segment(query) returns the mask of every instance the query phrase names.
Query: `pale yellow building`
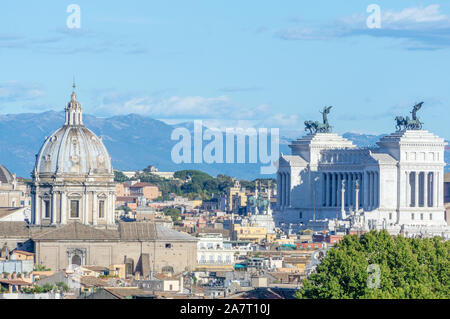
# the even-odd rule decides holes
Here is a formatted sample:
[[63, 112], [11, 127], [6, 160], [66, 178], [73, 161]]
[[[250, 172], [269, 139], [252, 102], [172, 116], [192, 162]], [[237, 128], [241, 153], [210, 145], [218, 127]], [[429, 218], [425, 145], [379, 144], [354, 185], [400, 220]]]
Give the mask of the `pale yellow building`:
[[246, 193], [245, 188], [242, 188], [238, 180], [236, 180], [233, 187], [229, 188], [227, 192], [227, 211], [232, 212], [230, 211], [234, 211], [236, 212], [239, 208], [240, 207], [245, 207], [247, 204], [247, 197]]
[[31, 199], [29, 195], [29, 191], [26, 184], [21, 182], [17, 179], [16, 175], [11, 173], [7, 168], [0, 164], [0, 207], [30, 207], [31, 203]]
[[243, 226], [239, 224], [233, 224], [231, 228], [231, 235], [233, 240], [244, 241], [249, 241], [255, 243], [259, 243], [264, 240], [267, 240], [267, 230], [265, 227], [249, 226]]

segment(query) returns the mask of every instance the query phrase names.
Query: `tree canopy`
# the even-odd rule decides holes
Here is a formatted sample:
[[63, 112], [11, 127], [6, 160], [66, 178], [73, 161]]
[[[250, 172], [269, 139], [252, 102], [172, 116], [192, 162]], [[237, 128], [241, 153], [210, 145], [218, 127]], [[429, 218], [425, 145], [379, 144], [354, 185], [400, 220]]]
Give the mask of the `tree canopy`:
[[[226, 193], [227, 189], [234, 185], [234, 180], [232, 177], [220, 174], [215, 177], [213, 177], [206, 173], [198, 170], [182, 170], [174, 173], [174, 179], [165, 179], [154, 174], [148, 169], [148, 168], [129, 180], [122, 172], [115, 171], [115, 181], [120, 182], [139, 179], [142, 182], [152, 183], [158, 187], [162, 194], [161, 200], [166, 200], [170, 199], [170, 194], [174, 194], [184, 196], [190, 199], [198, 199], [209, 200], [215, 195], [222, 195]], [[240, 181], [241, 185], [248, 188], [254, 188], [257, 181], [266, 185], [268, 183], [266, 179], [258, 179], [253, 181]], [[271, 179], [272, 185], [275, 185], [275, 180]]]
[[[315, 272], [303, 281], [303, 288], [296, 294], [296, 298], [325, 298], [354, 299], [363, 298], [376, 299], [380, 298], [403, 299], [450, 298], [450, 242], [439, 237], [431, 238], [407, 238], [400, 236], [393, 237], [385, 231], [378, 232], [372, 231], [361, 236], [351, 235], [345, 236], [342, 241], [330, 250], [317, 267]], [[375, 267], [379, 269], [379, 280], [377, 284], [373, 285], [374, 276], [377, 276]]]

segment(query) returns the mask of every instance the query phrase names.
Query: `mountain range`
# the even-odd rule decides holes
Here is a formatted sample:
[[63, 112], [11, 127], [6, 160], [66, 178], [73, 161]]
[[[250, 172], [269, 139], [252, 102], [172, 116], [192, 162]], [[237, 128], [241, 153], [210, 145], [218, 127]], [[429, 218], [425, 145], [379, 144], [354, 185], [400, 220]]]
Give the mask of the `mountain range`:
[[[261, 163], [248, 164], [228, 163], [208, 163], [175, 164], [171, 158], [172, 147], [180, 141], [171, 139], [171, 135], [175, 128], [185, 127], [193, 136], [193, 126], [190, 122], [174, 125], [170, 125], [162, 121], [134, 114], [125, 115], [102, 118], [86, 114], [82, 117], [85, 125], [102, 138], [111, 156], [113, 167], [120, 170], [135, 170], [142, 169], [150, 165], [154, 165], [161, 171], [173, 171], [185, 169], [199, 169], [212, 175], [223, 174], [244, 179], [253, 179], [259, 177], [274, 177], [269, 175], [260, 175], [260, 169]], [[0, 163], [19, 176], [29, 178], [34, 165], [36, 156], [46, 137], [52, 133], [64, 123], [64, 112], [49, 111], [41, 113], [29, 113], [0, 115]], [[376, 135], [352, 133], [344, 133], [344, 137], [352, 141], [358, 146], [372, 146], [384, 135]], [[296, 131], [280, 131], [280, 153], [291, 154], [288, 145], [291, 140], [304, 134], [302, 130]], [[446, 149], [446, 163], [450, 163], [450, 149]], [[203, 147], [210, 142], [203, 141]], [[190, 149], [193, 155], [193, 142]]]

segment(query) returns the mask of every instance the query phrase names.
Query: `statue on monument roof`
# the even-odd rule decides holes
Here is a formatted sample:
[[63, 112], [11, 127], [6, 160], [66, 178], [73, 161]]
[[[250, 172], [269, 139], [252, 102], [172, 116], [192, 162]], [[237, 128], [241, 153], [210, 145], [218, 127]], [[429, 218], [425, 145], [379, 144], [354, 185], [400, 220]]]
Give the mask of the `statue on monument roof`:
[[403, 117], [404, 116], [399, 116], [395, 117], [397, 131], [410, 130], [421, 130], [422, 128], [422, 123], [417, 115], [417, 111], [420, 110], [424, 102], [421, 102], [414, 105], [413, 109], [410, 113], [412, 114], [412, 119], [409, 118], [409, 116]]
[[304, 122], [305, 126], [305, 131], [309, 130], [309, 134], [322, 133], [327, 133], [331, 132], [331, 126], [329, 125], [327, 116], [330, 112], [332, 106], [325, 106], [323, 110], [324, 111], [320, 111], [323, 117], [323, 124], [318, 121], [313, 121], [309, 120]]

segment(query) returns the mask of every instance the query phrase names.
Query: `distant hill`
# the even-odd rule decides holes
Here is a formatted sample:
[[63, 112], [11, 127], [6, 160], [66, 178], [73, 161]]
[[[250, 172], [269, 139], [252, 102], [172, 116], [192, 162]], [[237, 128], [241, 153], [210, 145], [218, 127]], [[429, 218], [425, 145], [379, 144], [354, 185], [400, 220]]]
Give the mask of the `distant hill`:
[[[171, 159], [171, 150], [178, 141], [171, 141], [172, 130], [177, 127], [183, 127], [193, 132], [193, 123], [183, 123], [175, 126], [147, 117], [133, 114], [106, 118], [101, 118], [86, 114], [84, 118], [85, 125], [102, 138], [111, 156], [114, 168], [122, 170], [133, 170], [142, 169], [151, 164], [156, 166], [160, 171], [173, 171], [187, 169], [198, 169], [204, 171], [213, 176], [223, 174], [249, 180], [260, 177], [260, 164], [222, 164], [218, 163], [210, 164], [175, 164]], [[0, 115], [0, 162], [16, 175], [29, 178], [35, 162], [35, 157], [43, 143], [46, 136], [48, 136], [64, 123], [64, 112], [49, 111], [42, 113], [28, 113], [8, 115]], [[374, 145], [382, 135], [373, 135], [349, 133], [342, 135], [351, 140], [358, 146], [367, 146]], [[288, 143], [297, 136], [305, 133], [301, 129], [297, 132], [293, 131], [280, 132], [280, 152], [290, 154]], [[446, 151], [446, 162], [450, 162], [450, 150]], [[203, 145], [209, 144], [207, 140]], [[266, 175], [262, 177], [274, 177]]]

